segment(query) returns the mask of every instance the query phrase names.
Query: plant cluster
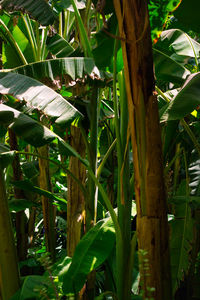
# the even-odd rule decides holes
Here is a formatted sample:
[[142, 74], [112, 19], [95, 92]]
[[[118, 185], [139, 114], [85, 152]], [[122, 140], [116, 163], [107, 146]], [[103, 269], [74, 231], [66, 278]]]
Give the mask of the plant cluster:
[[[128, 35], [128, 13], [123, 1], [117, 0], [78, 0], [29, 0], [1, 0], [0, 23], [1, 47], [0, 98], [0, 300], [56, 299], [103, 300], [161, 299], [152, 274], [158, 273], [163, 291], [169, 290], [172, 299], [200, 299], [198, 285], [200, 280], [199, 265], [200, 241], [199, 237], [200, 149], [199, 131], [200, 79], [199, 67], [200, 51], [199, 35], [200, 29], [198, 18], [191, 18], [191, 12], [200, 9], [200, 3], [188, 8], [188, 1], [148, 1], [149, 16], [141, 11], [145, 30], [132, 29], [139, 37], [133, 42]], [[133, 44], [143, 49], [145, 44], [149, 47], [148, 40], [142, 38], [147, 34], [152, 42], [152, 49], [155, 78], [155, 89], [149, 99], [156, 99], [157, 111], [149, 117], [148, 112], [151, 108], [146, 100], [146, 91], [154, 85], [151, 74], [153, 67], [144, 78], [142, 69], [135, 75], [132, 71], [129, 52]], [[141, 49], [142, 54], [134, 54], [135, 66], [151, 66], [151, 52], [147, 62], [139, 62], [143, 54]], [[164, 186], [157, 192], [153, 176], [160, 165], [160, 179]], [[151, 197], [155, 191], [163, 201], [163, 206]], [[134, 86], [136, 76], [144, 79], [144, 84]], [[156, 128], [152, 120], [156, 119], [159, 112], [159, 123]], [[147, 156], [155, 152], [164, 154], [159, 157]], [[170, 253], [170, 261], [162, 262], [168, 255], [163, 252]], [[169, 272], [161, 275], [163, 264]], [[159, 246], [163, 254], [163, 259], [160, 252], [152, 253]], [[124, 10], [124, 15], [120, 17], [120, 9]], [[133, 12], [133, 19], [137, 20], [137, 14]], [[149, 20], [152, 31], [148, 32]], [[165, 232], [166, 236], [161, 237], [160, 233]], [[161, 144], [157, 144], [161, 135]], [[134, 97], [133, 106], [130, 100]], [[168, 222], [165, 228], [165, 218]]]

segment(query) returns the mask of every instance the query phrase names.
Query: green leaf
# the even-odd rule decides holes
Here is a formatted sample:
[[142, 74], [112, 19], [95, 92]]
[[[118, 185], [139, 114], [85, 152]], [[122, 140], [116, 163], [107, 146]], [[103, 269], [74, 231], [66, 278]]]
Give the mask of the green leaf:
[[55, 119], [55, 122], [59, 124], [65, 124], [72, 121], [77, 117], [83, 116], [77, 110], [60, 95], [48, 87], [38, 81], [27, 76], [11, 72], [0, 72], [0, 93], [2, 94], [11, 95], [20, 100], [25, 102], [29, 108], [36, 109], [49, 116]]
[[77, 22], [79, 32], [80, 36], [81, 44], [83, 48], [84, 54], [87, 57], [92, 57], [92, 51], [90, 43], [85, 27], [83, 23], [82, 18], [79, 12], [78, 8], [76, 4], [76, 0], [71, 0], [71, 3], [73, 7], [75, 15]]
[[0, 2], [1, 8], [6, 10], [9, 11], [13, 10], [14, 11], [18, 10], [21, 11], [26, 11], [42, 25], [44, 26], [51, 25], [55, 21], [56, 17], [48, 3], [44, 0], [40, 0], [34, 1], [36, 0], [1, 0]]
[[0, 104], [0, 111], [2, 116], [5, 111], [5, 115], [9, 113], [7, 112], [12, 112], [14, 116], [14, 118], [9, 126], [16, 134], [27, 142], [36, 147], [39, 147], [51, 142], [53, 140], [57, 137], [54, 133], [47, 128], [28, 116], [10, 107], [3, 104]]
[[12, 163], [15, 153], [15, 151], [9, 151], [9, 147], [8, 147], [5, 145], [1, 143], [0, 144], [0, 168], [2, 168], [2, 169], [7, 167], [10, 163]]
[[62, 58], [67, 57], [73, 52], [74, 52], [74, 48], [62, 37], [58, 34], [57, 34], [52, 37], [48, 37], [47, 40], [47, 47], [50, 52], [58, 58]]
[[161, 118], [161, 121], [175, 120], [179, 120], [183, 118], [194, 110], [199, 104], [200, 106], [200, 99], [199, 95], [200, 91], [200, 72], [198, 72], [198, 73], [190, 75], [185, 82], [185, 83], [180, 91], [174, 99], [169, 104]]
[[86, 75], [93, 80], [102, 80], [105, 78], [95, 65], [93, 58], [75, 57], [67, 57], [69, 58], [64, 58], [52, 59], [29, 64], [25, 66], [12, 69], [12, 72], [14, 72], [28, 76], [38, 80], [43, 81], [47, 80], [47, 83], [51, 83], [46, 79], [51, 79], [51, 81], [62, 81], [68, 84], [72, 80], [74, 81], [78, 79], [83, 79]]
[[50, 192], [33, 185], [29, 180], [22, 180], [20, 181], [13, 181], [12, 184], [16, 187], [23, 190], [27, 191], [31, 191], [32, 192], [46, 197], [52, 200], [58, 201], [67, 204], [67, 201], [65, 199], [58, 197], [54, 194]]
[[[28, 116], [8, 106], [1, 104], [0, 105], [0, 110], [2, 115], [5, 110], [5, 115], [9, 111], [13, 112], [14, 116], [14, 118], [9, 126], [16, 134], [17, 135], [23, 139], [28, 143], [33, 146], [38, 147], [40, 147], [51, 142], [56, 138], [58, 139], [58, 144], [60, 151], [61, 149], [60, 154], [66, 155], [67, 156], [69, 155], [77, 157], [87, 168], [89, 164], [87, 160], [82, 158], [74, 149], [55, 133]], [[1, 155], [11, 155], [11, 150], [8, 154], [4, 153]]]
[[[72, 7], [71, 0], [61, 0], [59, 1], [53, 0], [56, 10], [61, 11], [64, 9], [66, 9], [70, 11], [74, 12], [73, 5]], [[86, 0], [75, 0], [75, 3], [78, 10], [83, 9], [86, 7]]]
[[30, 208], [34, 206], [38, 206], [38, 204], [36, 204], [36, 203], [26, 199], [13, 199], [8, 201], [9, 209], [12, 212], [17, 212], [25, 210], [26, 208]]
[[189, 36], [189, 35], [179, 29], [172, 29], [164, 31], [163, 31], [160, 37], [160, 38], [156, 44], [155, 48], [168, 54], [171, 58], [180, 63], [185, 64], [187, 63], [189, 58], [193, 58], [197, 57], [198, 58], [200, 54], [200, 44]]
[[167, 51], [154, 48], [153, 49], [154, 60], [155, 70], [155, 74], [157, 79], [160, 79], [167, 82], [177, 83], [179, 84], [183, 83], [187, 76], [191, 74], [189, 70], [188, 70], [182, 65], [175, 60], [167, 52]]
[[113, 37], [109, 36], [109, 32], [111, 34], [116, 35], [117, 25], [118, 24], [116, 15], [114, 13], [109, 19], [107, 23], [108, 28], [106, 29], [107, 33], [102, 28], [95, 36], [95, 37], [97, 41], [97, 47], [92, 50], [93, 54], [97, 67], [101, 69], [110, 66], [113, 57], [113, 53], [115, 40]]
[[167, 19], [168, 14], [173, 11], [175, 7], [179, 4], [181, 0], [150, 0], [149, 2], [148, 0], [149, 17], [150, 21], [152, 38], [154, 39], [157, 38], [158, 34], [163, 30], [163, 26]]
[[46, 291], [47, 287], [48, 289], [49, 283], [46, 278], [42, 276], [32, 275], [30, 276], [26, 276], [23, 284], [21, 290], [20, 296], [20, 300], [33, 299], [39, 299], [40, 297], [40, 292], [42, 288], [45, 288]]
[[12, 111], [0, 111], [0, 124], [3, 125], [8, 125], [13, 121], [14, 117], [14, 112]]
[[114, 245], [115, 239], [115, 233], [113, 224], [110, 218], [99, 221], [86, 235], [85, 234], [77, 246], [73, 257], [72, 262], [68, 270], [63, 275], [63, 292], [67, 294], [70, 293], [76, 293], [80, 291], [84, 284], [88, 273], [89, 273], [103, 263], [109, 255]]
[[172, 221], [170, 221], [171, 234], [170, 235], [171, 262], [172, 286], [174, 293], [182, 278], [183, 280], [184, 274], [188, 272], [189, 266], [189, 254], [192, 248], [193, 232], [193, 223], [191, 215], [191, 209], [189, 205], [189, 197], [186, 196], [187, 192], [186, 189], [186, 180], [182, 181], [176, 194], [177, 197], [182, 195], [185, 197], [185, 201], [180, 200], [175, 202], [174, 207], [174, 211], [175, 219]]

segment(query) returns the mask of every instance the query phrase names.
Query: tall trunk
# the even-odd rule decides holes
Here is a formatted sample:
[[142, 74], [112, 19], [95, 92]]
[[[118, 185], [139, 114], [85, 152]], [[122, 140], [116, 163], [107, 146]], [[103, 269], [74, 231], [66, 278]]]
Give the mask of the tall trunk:
[[[27, 256], [27, 251], [28, 237], [26, 227], [27, 229], [27, 223], [26, 216], [24, 212], [25, 211], [21, 211], [16, 213], [16, 230], [17, 246], [17, 250], [18, 258], [21, 262], [21, 260], [25, 260]], [[13, 172], [13, 180], [18, 181], [22, 180], [22, 174], [19, 157], [17, 154], [14, 159], [12, 164]], [[18, 150], [17, 138], [14, 132], [10, 129], [9, 130], [9, 136], [10, 150]], [[24, 193], [21, 189], [17, 188], [14, 188], [14, 194], [16, 199], [23, 199], [25, 198]]]
[[[43, 216], [45, 235], [46, 249], [50, 254], [53, 261], [55, 260], [55, 246], [56, 242], [55, 229], [55, 209], [54, 207], [48, 198], [44, 196], [42, 196], [42, 200]], [[49, 161], [46, 159], [39, 158], [39, 166], [40, 174], [39, 178], [40, 188], [45, 189], [43, 190], [51, 191], [51, 182], [49, 170]], [[48, 145], [38, 148], [38, 152], [41, 157], [49, 158], [48, 149]]]
[[17, 256], [14, 242], [14, 238], [12, 230], [10, 215], [8, 207], [6, 192], [3, 171], [0, 167], [0, 226], [0, 285], [1, 295], [3, 300], [7, 300], [11, 298], [20, 287], [19, 274], [17, 262]]
[[[82, 229], [84, 217], [85, 205], [85, 201], [84, 196], [77, 183], [69, 176], [67, 180], [68, 190], [68, 194], [67, 201], [68, 199], [67, 208], [67, 256], [73, 256], [75, 248], [80, 240], [81, 236]], [[83, 157], [85, 156], [85, 147], [81, 133], [79, 128], [71, 125], [71, 144], [74, 149]], [[84, 166], [78, 159], [74, 157], [70, 157], [69, 168], [72, 173], [84, 184], [85, 184], [86, 175], [86, 171]]]
[[[147, 5], [147, 1], [133, 0], [114, 0], [114, 3], [119, 25], [119, 34], [122, 41], [122, 45], [128, 102], [129, 116], [135, 175], [135, 189], [137, 208], [137, 230], [139, 249], [146, 250], [147, 254], [149, 269], [148, 274], [145, 275], [144, 268], [140, 268], [141, 276], [141, 281], [143, 285], [143, 292], [144, 298], [153, 297], [157, 300], [167, 300], [172, 299], [171, 290], [170, 264], [169, 253], [168, 232], [166, 198], [164, 184], [161, 139], [156, 95], [153, 94], [154, 88], [153, 64], [152, 55], [152, 48], [149, 21]], [[155, 290], [149, 296], [149, 288], [155, 288]]]

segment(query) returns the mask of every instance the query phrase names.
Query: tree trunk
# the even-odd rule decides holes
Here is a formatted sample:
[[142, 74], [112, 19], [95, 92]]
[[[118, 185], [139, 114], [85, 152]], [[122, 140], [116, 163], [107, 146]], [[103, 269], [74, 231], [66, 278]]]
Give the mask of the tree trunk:
[[0, 246], [1, 244], [0, 251], [0, 285], [1, 295], [3, 300], [7, 300], [11, 298], [20, 287], [19, 274], [17, 260], [17, 256], [14, 241], [10, 216], [7, 200], [3, 171], [0, 167], [0, 226]]
[[[24, 211], [21, 211], [16, 213], [16, 228], [17, 248], [17, 253], [19, 261], [22, 261], [26, 259], [27, 255], [28, 236], [27, 231], [27, 219]], [[19, 157], [17, 154], [14, 159], [12, 164], [13, 172], [13, 180], [15, 181], [19, 181], [23, 179], [22, 174]], [[10, 129], [9, 130], [9, 138], [10, 150], [18, 150], [17, 138], [14, 132]], [[16, 199], [23, 199], [25, 198], [24, 193], [21, 189], [17, 188], [14, 188], [14, 194]]]
[[[85, 205], [85, 201], [84, 196], [77, 183], [69, 176], [67, 180], [68, 191], [68, 195], [67, 200], [68, 200], [67, 207], [67, 255], [71, 257], [73, 256], [76, 247], [79, 241], [80, 241], [83, 223], [84, 217]], [[81, 133], [79, 128], [71, 125], [71, 145], [83, 158], [85, 155], [85, 147]], [[74, 157], [70, 157], [69, 169], [84, 185], [86, 177], [86, 172], [85, 168], [82, 163], [78, 159]]]
[[[158, 112], [157, 101], [154, 91], [154, 84], [152, 50], [151, 38], [147, 5], [147, 1], [131, 0], [114, 0], [114, 3], [119, 25], [119, 34], [122, 41], [122, 46], [126, 83], [128, 102], [130, 126], [133, 155], [135, 174], [135, 189], [137, 208], [137, 230], [139, 249], [147, 251], [148, 265], [149, 269], [146, 275], [141, 263], [140, 273], [144, 299], [152, 297], [157, 300], [167, 300], [172, 299], [171, 290], [170, 264], [169, 251], [166, 196], [165, 192], [163, 171], [162, 150]], [[150, 292], [149, 288], [154, 288], [155, 290]]]

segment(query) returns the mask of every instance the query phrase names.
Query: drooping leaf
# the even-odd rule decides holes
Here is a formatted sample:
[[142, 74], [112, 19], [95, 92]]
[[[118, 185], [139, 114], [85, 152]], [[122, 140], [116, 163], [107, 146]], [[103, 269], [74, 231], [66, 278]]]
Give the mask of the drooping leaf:
[[47, 47], [50, 52], [58, 58], [62, 58], [67, 57], [74, 51], [74, 48], [62, 37], [58, 34], [55, 35], [47, 38]]
[[167, 54], [174, 60], [184, 65], [187, 63], [189, 58], [199, 58], [200, 54], [200, 44], [189, 36], [189, 35], [179, 29], [171, 29], [162, 32], [160, 38], [157, 43], [156, 42], [155, 48]]
[[68, 83], [72, 80], [74, 81], [78, 79], [83, 79], [86, 75], [93, 80], [103, 80], [104, 78], [103, 74], [101, 73], [95, 65], [93, 58], [75, 57], [68, 57], [66, 58], [52, 59], [29, 64], [25, 66], [12, 69], [12, 72], [14, 72], [28, 76], [41, 81], [47, 81], [47, 83], [51, 84], [51, 82], [59, 81]]
[[36, 109], [53, 118], [54, 118], [56, 123], [61, 124], [73, 121], [76, 117], [80, 117], [81, 115], [76, 108], [75, 108], [69, 103], [60, 95], [51, 89], [40, 82], [27, 76], [11, 72], [0, 72], [0, 93], [3, 94], [13, 95], [17, 99], [25, 101], [29, 108]]
[[8, 11], [17, 10], [22, 11], [26, 11], [42, 25], [44, 26], [51, 25], [55, 21], [56, 17], [52, 9], [49, 5], [47, 1], [43, 0], [1, 0], [0, 3], [1, 8], [2, 8]]
[[200, 72], [198, 72], [198, 73], [190, 75], [185, 82], [182, 88], [173, 101], [170, 102], [164, 113], [161, 118], [161, 121], [174, 120], [179, 120], [183, 118], [194, 110], [200, 103], [199, 92], [200, 94]]
[[188, 76], [191, 74], [189, 70], [185, 68], [185, 67], [175, 60], [165, 51], [154, 48], [153, 47], [153, 51], [155, 70], [155, 75], [157, 79], [160, 79], [166, 82], [171, 82], [175, 83], [182, 84], [186, 78]]
[[12, 182], [13, 185], [18, 188], [26, 191], [30, 191], [37, 194], [44, 196], [49, 199], [65, 203], [66, 205], [67, 201], [66, 200], [55, 195], [55, 194], [40, 188], [39, 187], [34, 185], [28, 180], [24, 180], [20, 181], [16, 181]]
[[174, 209], [173, 214], [175, 215], [175, 219], [170, 222], [170, 226], [171, 232], [170, 237], [171, 268], [172, 280], [172, 284], [173, 292], [175, 292], [181, 280], [183, 279], [189, 268], [189, 260], [190, 262], [189, 254], [191, 250], [192, 246], [193, 236], [193, 223], [191, 215], [191, 209], [189, 203], [190, 197], [187, 197], [186, 187], [186, 183], [184, 179], [181, 183], [175, 196], [184, 196], [185, 200], [184, 202], [178, 198], [173, 202], [173, 207]]
[[[49, 143], [56, 138], [56, 135], [51, 131], [47, 128], [28, 116], [10, 107], [3, 104], [0, 104], [0, 110], [2, 117], [3, 115], [4, 111], [7, 116], [8, 112], [12, 112], [13, 114], [13, 120], [10, 120], [10, 122], [9, 126], [16, 134], [27, 142], [36, 147], [39, 147]], [[8, 125], [6, 121], [5, 121], [7, 126]]]
[[68, 270], [64, 273], [62, 278], [63, 282], [63, 292], [67, 294], [70, 293], [76, 293], [81, 290], [86, 280], [87, 274], [102, 264], [109, 255], [114, 245], [115, 239], [115, 233], [113, 224], [110, 218], [99, 221], [84, 237], [83, 237], [77, 246], [73, 257], [72, 262]]

